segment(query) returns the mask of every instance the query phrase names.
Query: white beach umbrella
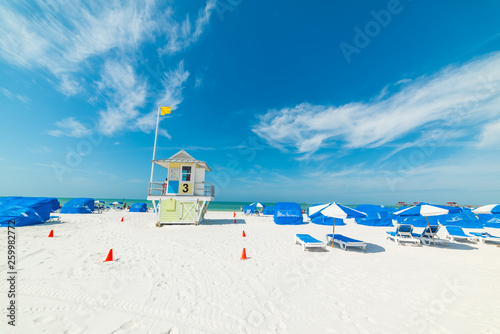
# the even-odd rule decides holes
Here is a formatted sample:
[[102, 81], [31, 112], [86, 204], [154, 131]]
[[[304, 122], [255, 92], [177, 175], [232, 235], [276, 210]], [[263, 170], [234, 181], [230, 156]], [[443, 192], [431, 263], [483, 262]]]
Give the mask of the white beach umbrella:
[[332, 204], [333, 203], [325, 203], [327, 204], [322, 204], [316, 205], [309, 207], [307, 211], [308, 215], [309, 218], [316, 213], [322, 210]]
[[488, 205], [482, 206], [472, 210], [473, 213], [476, 214], [500, 214], [500, 204], [492, 204]]
[[[342, 205], [334, 202], [319, 212], [328, 217], [343, 219], [352, 218], [366, 218], [368, 215], [363, 212], [359, 211]], [[332, 249], [334, 246], [334, 240], [335, 222], [333, 222], [332, 243]]]

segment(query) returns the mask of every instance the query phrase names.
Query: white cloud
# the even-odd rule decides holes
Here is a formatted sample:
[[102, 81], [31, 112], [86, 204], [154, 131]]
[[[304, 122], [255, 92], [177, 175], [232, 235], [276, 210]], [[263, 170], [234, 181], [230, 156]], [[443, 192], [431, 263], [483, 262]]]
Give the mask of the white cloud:
[[336, 142], [349, 149], [358, 148], [370, 148], [382, 146], [415, 132], [437, 127], [443, 131], [442, 136], [443, 141], [449, 140], [457, 129], [466, 129], [472, 131], [486, 121], [498, 117], [500, 101], [500, 53], [494, 53], [463, 65], [445, 68], [433, 76], [422, 77], [404, 85], [400, 91], [386, 97], [376, 99], [367, 103], [355, 102], [340, 106], [316, 105], [303, 103], [294, 107], [277, 110], [270, 110], [259, 118], [260, 122], [254, 127], [253, 131], [274, 146], [282, 149], [293, 147], [300, 153], [312, 153], [329, 143]]
[[29, 99], [25, 96], [17, 94], [15, 94], [4, 88], [0, 88], [1, 93], [10, 99], [17, 99], [22, 102], [25, 103], [27, 103]]
[[48, 70], [57, 76], [69, 72], [75, 71], [81, 63], [91, 57], [103, 54], [116, 47], [125, 50], [129, 48], [138, 46], [144, 39], [155, 32], [152, 1], [146, 0], [121, 4], [114, 2], [91, 1], [87, 2], [79, 1], [72, 2], [62, 1], [44, 1], [38, 0], [37, 5], [41, 9], [36, 9], [32, 3], [20, 1], [16, 5], [4, 6], [0, 9], [0, 33], [4, 36], [0, 41], [0, 57], [12, 64], [29, 69], [40, 67]]
[[[180, 61], [177, 67], [165, 74], [163, 81], [162, 79], [163, 90], [162, 94], [155, 105], [161, 104], [163, 106], [170, 106], [172, 111], [176, 110], [178, 106], [183, 100], [182, 91], [185, 83], [189, 76], [189, 72], [185, 70], [183, 61]], [[148, 113], [143, 115], [137, 119], [136, 126], [142, 131], [149, 132], [155, 129], [157, 118], [157, 109], [156, 107]], [[170, 135], [164, 130], [158, 132], [164, 136], [170, 138]], [[160, 120], [166, 118], [163, 115]]]
[[82, 88], [80, 84], [76, 81], [72, 79], [67, 75], [62, 75], [61, 78], [61, 82], [59, 88], [60, 91], [64, 94], [68, 96], [72, 96], [77, 94], [81, 92]]
[[[105, 102], [108, 108], [99, 111], [98, 131], [106, 135], [112, 135], [122, 130], [144, 131], [149, 133], [156, 123], [156, 111], [141, 115], [140, 110], [146, 103], [149, 91], [153, 92], [157, 90], [147, 86], [147, 82], [136, 70], [138, 62], [135, 53], [144, 42], [162, 43], [166, 39], [165, 53], [172, 54], [181, 51], [197, 41], [207, 26], [212, 12], [215, 6], [215, 0], [208, 0], [199, 12], [193, 25], [188, 16], [181, 22], [175, 21], [171, 4], [162, 4], [152, 0], [141, 0], [130, 2], [102, 2], [97, 0], [68, 2], [61, 0], [35, 0], [35, 3], [24, 0], [0, 6], [0, 54], [0, 58], [12, 65], [28, 70], [45, 70], [58, 79], [57, 89], [67, 96], [71, 96], [86, 92], [93, 96], [87, 99], [94, 104]], [[177, 69], [168, 73], [163, 81], [164, 90], [161, 96], [154, 98], [164, 105], [171, 105], [174, 110], [182, 100], [182, 87], [190, 73], [184, 70], [182, 61]], [[101, 80], [97, 83], [98, 92], [92, 92], [93, 87], [86, 85], [101, 68]], [[55, 136], [67, 135], [67, 130], [55, 129], [47, 132]], [[23, 96], [16, 96], [4, 89], [4, 95], [22, 100]], [[167, 131], [161, 131], [162, 135], [169, 137]], [[82, 78], [89, 75], [90, 80]]]
[[45, 131], [50, 135], [57, 137], [64, 136], [75, 137], [80, 138], [90, 134], [91, 131], [81, 123], [72, 117], [69, 117], [56, 122], [56, 126], [60, 129], [50, 130]]
[[104, 135], [110, 136], [124, 129], [133, 129], [134, 120], [140, 115], [138, 109], [144, 105], [147, 95], [147, 88], [146, 83], [138, 78], [134, 70], [130, 64], [123, 62], [109, 61], [105, 64], [102, 76], [102, 80], [98, 83], [98, 87], [101, 93], [109, 97], [108, 108], [100, 111], [100, 116], [98, 128]]
[[484, 126], [483, 130], [480, 136], [480, 142], [478, 143], [478, 147], [483, 148], [494, 148], [498, 149], [500, 146], [500, 120], [495, 121]]
[[208, 24], [212, 12], [215, 7], [216, 0], [208, 0], [206, 3], [205, 8], [199, 11], [197, 19], [193, 28], [188, 15], [181, 23], [173, 21], [168, 22], [165, 26], [164, 29], [167, 36], [167, 44], [158, 50], [160, 54], [173, 54], [185, 49], [196, 42]]

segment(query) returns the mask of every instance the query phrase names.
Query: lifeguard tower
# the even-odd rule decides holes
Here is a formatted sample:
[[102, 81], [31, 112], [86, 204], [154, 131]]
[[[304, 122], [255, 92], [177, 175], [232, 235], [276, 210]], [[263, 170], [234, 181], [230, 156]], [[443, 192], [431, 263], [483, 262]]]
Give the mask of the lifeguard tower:
[[157, 226], [168, 224], [193, 224], [197, 225], [203, 221], [205, 212], [209, 202], [214, 200], [215, 191], [213, 185], [205, 182], [205, 172], [211, 171], [206, 162], [197, 160], [183, 150], [179, 152], [167, 159], [152, 160], [152, 175], [154, 164], [164, 168], [168, 171], [161, 173], [167, 177], [167, 180], [163, 182], [150, 182], [147, 199], [152, 201], [157, 214]]

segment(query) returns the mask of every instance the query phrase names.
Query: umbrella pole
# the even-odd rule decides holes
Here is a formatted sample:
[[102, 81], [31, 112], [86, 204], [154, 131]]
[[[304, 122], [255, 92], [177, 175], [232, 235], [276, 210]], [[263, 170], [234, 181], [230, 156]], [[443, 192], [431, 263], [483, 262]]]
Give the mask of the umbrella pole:
[[428, 219], [427, 215], [426, 217], [425, 215], [427, 223], [429, 230], [431, 234], [432, 239], [434, 246], [436, 246], [433, 233], [432, 233], [431, 229]]
[[334, 242], [335, 226], [335, 218], [333, 218], [333, 223], [332, 238], [332, 248], [334, 248]]

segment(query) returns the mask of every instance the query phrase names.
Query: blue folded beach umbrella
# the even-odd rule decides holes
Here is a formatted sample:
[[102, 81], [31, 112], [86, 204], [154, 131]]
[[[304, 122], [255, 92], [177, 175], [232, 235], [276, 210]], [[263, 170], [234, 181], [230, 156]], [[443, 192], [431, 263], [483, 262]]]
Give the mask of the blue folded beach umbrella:
[[[393, 214], [401, 217], [415, 217], [422, 216], [426, 217], [427, 225], [430, 229], [429, 221], [427, 217], [432, 216], [438, 216], [459, 213], [463, 210], [459, 207], [442, 206], [438, 205], [432, 205], [425, 203], [420, 203], [415, 206], [398, 211]], [[434, 239], [433, 241], [435, 246]]]
[[488, 205], [482, 206], [472, 210], [473, 213], [476, 214], [500, 214], [500, 204], [492, 204]]
[[[342, 219], [353, 218], [366, 218], [368, 215], [363, 212], [359, 211], [342, 205], [334, 202], [329, 205], [320, 211], [319, 212], [323, 215], [329, 217]], [[333, 223], [332, 240], [332, 248], [334, 245], [334, 237], [335, 223]]]

